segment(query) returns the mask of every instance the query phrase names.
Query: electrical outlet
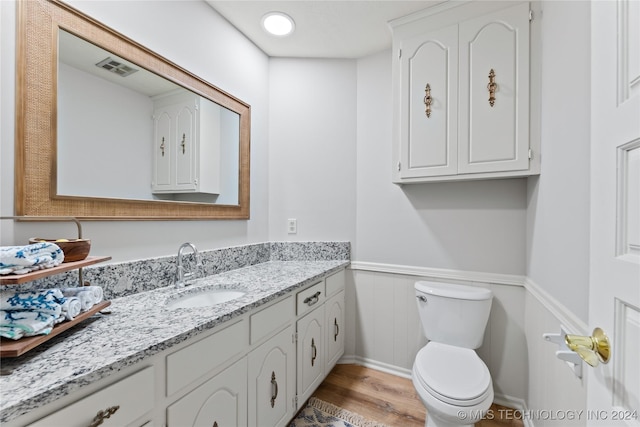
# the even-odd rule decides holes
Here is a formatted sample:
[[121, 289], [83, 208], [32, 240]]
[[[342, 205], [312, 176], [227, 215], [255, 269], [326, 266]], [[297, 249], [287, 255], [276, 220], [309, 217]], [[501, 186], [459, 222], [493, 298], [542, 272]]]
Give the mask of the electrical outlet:
[[295, 219], [289, 219], [288, 218], [287, 223], [288, 234], [297, 234], [297, 220]]

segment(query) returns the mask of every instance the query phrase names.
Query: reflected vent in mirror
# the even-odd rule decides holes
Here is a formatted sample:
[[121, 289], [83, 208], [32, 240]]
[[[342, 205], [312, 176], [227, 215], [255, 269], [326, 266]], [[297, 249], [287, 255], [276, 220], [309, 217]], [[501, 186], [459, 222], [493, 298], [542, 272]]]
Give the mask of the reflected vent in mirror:
[[122, 77], [125, 77], [138, 71], [138, 70], [128, 65], [108, 57], [96, 64], [96, 66], [118, 75]]

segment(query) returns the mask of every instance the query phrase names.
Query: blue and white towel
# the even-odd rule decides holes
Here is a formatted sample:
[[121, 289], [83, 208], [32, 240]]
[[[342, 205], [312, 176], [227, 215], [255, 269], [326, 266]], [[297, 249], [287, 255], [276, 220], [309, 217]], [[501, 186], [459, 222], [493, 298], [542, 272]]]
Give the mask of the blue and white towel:
[[57, 317], [51, 314], [34, 311], [23, 310], [21, 311], [8, 311], [0, 310], [0, 336], [16, 340], [23, 337], [39, 335], [46, 335], [50, 333], [55, 323]]
[[67, 320], [72, 320], [82, 312], [81, 299], [74, 297], [65, 297], [59, 288], [32, 291], [19, 292], [5, 291], [0, 292], [0, 336], [16, 340], [26, 336], [45, 335], [50, 333], [54, 325]]
[[65, 301], [65, 297], [59, 288], [48, 289], [18, 292], [12, 291], [0, 291], [0, 310], [10, 311], [23, 310], [36, 311], [53, 315], [56, 317], [60, 316], [62, 310], [61, 306]]
[[0, 247], [0, 275], [13, 274], [24, 274], [32, 271], [54, 267], [62, 263], [64, 259], [64, 254], [60, 247], [54, 243], [50, 242], [41, 242], [24, 246], [6, 246]]

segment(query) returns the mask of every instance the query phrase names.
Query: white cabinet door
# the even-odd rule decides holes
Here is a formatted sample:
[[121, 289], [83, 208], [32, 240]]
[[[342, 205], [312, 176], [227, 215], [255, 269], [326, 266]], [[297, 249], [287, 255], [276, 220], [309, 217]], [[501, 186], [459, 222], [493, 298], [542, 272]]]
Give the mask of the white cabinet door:
[[401, 44], [401, 59], [400, 154], [399, 174], [401, 178], [409, 178], [439, 175], [455, 175], [457, 171], [457, 150], [458, 32], [457, 25], [438, 30], [405, 40]]
[[172, 112], [169, 110], [157, 111], [154, 117], [154, 137], [153, 158], [154, 164], [152, 186], [152, 190], [161, 190], [170, 189], [172, 181], [171, 176], [171, 161], [172, 157], [170, 149], [172, 130]]
[[248, 375], [249, 379], [248, 390], [248, 422], [250, 426], [285, 426], [295, 414], [294, 402], [295, 390], [296, 360], [295, 351], [294, 328], [292, 324], [287, 328], [251, 352], [248, 357]]
[[195, 190], [196, 186], [195, 167], [195, 159], [196, 155], [195, 151], [196, 125], [197, 115], [195, 103], [186, 103], [180, 106], [176, 117], [175, 146], [174, 152], [176, 173], [175, 184], [175, 190]]
[[247, 426], [247, 358], [242, 359], [220, 373], [167, 408], [167, 427], [206, 427]]
[[[523, 4], [462, 22], [459, 29], [460, 45], [460, 71], [459, 158], [458, 173], [475, 173], [525, 170], [529, 168], [529, 4]], [[491, 95], [489, 86], [492, 81], [495, 85], [494, 100], [490, 101]], [[492, 71], [495, 77], [490, 78]]]
[[324, 378], [325, 369], [324, 330], [324, 304], [309, 313], [297, 321], [297, 332], [298, 336], [297, 351], [297, 384], [298, 406], [301, 406], [311, 395]]
[[344, 348], [345, 344], [344, 337], [344, 301], [345, 295], [344, 291], [340, 291], [339, 293], [329, 299], [325, 304], [326, 315], [325, 319], [326, 343], [327, 356], [326, 357], [327, 373], [333, 368], [338, 360], [344, 353]]

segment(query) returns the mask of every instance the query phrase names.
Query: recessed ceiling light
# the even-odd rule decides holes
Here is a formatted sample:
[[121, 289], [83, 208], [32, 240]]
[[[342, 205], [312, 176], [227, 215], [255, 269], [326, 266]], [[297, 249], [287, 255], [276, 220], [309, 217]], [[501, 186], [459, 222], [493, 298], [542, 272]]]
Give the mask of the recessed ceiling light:
[[285, 36], [293, 32], [295, 25], [293, 19], [287, 15], [281, 12], [271, 12], [264, 15], [262, 19], [262, 24], [265, 30], [269, 33], [273, 35], [280, 36]]

